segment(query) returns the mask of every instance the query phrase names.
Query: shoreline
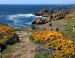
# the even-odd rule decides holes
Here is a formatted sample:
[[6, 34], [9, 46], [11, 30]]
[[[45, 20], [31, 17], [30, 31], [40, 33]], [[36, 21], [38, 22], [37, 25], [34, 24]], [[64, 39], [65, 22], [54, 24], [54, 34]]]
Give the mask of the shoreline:
[[[24, 14], [20, 14], [22, 15], [18, 14], [14, 15], [15, 16], [19, 15], [18, 16], [23, 16], [21, 15], [28, 17], [34, 17], [36, 18], [32, 20], [30, 24], [29, 22], [30, 26], [24, 27], [19, 27], [18, 25], [18, 27], [8, 24], [1, 23], [3, 24], [0, 25], [6, 25], [12, 27], [16, 29], [29, 29], [27, 28], [32, 29], [32, 25], [35, 25], [33, 24], [38, 25], [42, 25], [52, 21], [61, 20], [65, 18], [65, 16], [67, 16], [69, 14], [71, 13], [69, 12], [74, 13], [71, 11], [74, 11], [74, 9], [62, 10], [51, 10], [47, 9], [43, 9], [39, 11], [31, 14], [26, 14], [28, 15]], [[11, 18], [10, 20], [12, 20]], [[26, 24], [28, 24], [27, 22]], [[8, 16], [8, 15], [7, 14], [7, 16]], [[17, 20], [17, 19], [16, 18], [16, 20]]]

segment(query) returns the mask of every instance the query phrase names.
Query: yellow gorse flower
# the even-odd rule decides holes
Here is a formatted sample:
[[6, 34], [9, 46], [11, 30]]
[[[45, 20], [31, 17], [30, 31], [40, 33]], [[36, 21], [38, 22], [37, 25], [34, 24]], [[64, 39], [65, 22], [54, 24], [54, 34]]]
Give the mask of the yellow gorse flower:
[[63, 38], [63, 35], [57, 32], [49, 31], [41, 31], [37, 32], [34, 32], [32, 35], [33, 39], [36, 40], [37, 39], [38, 40], [42, 40], [46, 41], [54, 38], [59, 38], [57, 39]]
[[9, 36], [16, 34], [15, 29], [8, 26], [2, 25], [0, 25], [0, 37], [1, 35], [0, 40], [0, 44], [5, 43], [9, 38]]
[[74, 46], [75, 46], [74, 42], [72, 41], [70, 37], [66, 36], [68, 37], [62, 36], [64, 35], [58, 32], [52, 31], [38, 31], [40, 32], [36, 32], [32, 33], [32, 37], [34, 41], [41, 41], [39, 40], [44, 41], [48, 44], [45, 45], [45, 48], [52, 47], [54, 47], [56, 49], [54, 54], [55, 58], [61, 58], [66, 55], [71, 55], [69, 56], [74, 55], [75, 55], [75, 50]]

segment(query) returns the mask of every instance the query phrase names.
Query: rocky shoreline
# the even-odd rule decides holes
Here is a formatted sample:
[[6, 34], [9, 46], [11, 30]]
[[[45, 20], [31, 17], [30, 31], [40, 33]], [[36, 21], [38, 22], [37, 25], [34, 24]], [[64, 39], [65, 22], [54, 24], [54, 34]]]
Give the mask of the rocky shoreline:
[[41, 24], [45, 24], [52, 21], [64, 19], [66, 15], [70, 13], [72, 10], [53, 10], [43, 9], [38, 12], [34, 13], [35, 16], [41, 16], [46, 18], [36, 18], [33, 22], [32, 20], [32, 24], [37, 24], [37, 25]]

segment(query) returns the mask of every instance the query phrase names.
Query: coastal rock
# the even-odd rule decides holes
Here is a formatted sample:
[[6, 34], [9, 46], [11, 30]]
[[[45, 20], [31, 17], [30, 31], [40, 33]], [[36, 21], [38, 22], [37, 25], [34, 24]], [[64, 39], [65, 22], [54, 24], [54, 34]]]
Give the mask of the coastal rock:
[[42, 20], [42, 18], [36, 18], [36, 20], [31, 23], [34, 24], [45, 24], [45, 20]]
[[36, 13], [34, 13], [34, 15], [39, 16], [46, 17], [46, 19], [41, 18], [43, 19], [39, 18], [36, 19], [36, 20], [31, 23], [34, 24], [44, 24], [52, 21], [59, 20], [65, 18], [66, 15], [71, 12], [72, 14], [72, 11], [70, 10], [52, 10], [44, 9]]
[[34, 13], [34, 15], [39, 16], [43, 16], [47, 17], [49, 14], [49, 10], [48, 9], [44, 9], [38, 12]]

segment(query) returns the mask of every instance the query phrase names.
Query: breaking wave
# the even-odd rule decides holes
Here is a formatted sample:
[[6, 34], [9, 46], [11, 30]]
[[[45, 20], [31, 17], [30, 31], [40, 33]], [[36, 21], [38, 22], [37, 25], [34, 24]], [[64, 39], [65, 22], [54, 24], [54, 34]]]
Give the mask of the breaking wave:
[[31, 26], [31, 22], [34, 20], [36, 19], [34, 18], [41, 17], [43, 16], [36, 16], [32, 14], [16, 14], [14, 15], [1, 15], [0, 18], [0, 23], [4, 23], [10, 25], [10, 26], [19, 27], [30, 27]]
[[7, 15], [7, 19], [11, 21], [13, 21], [13, 23], [12, 24], [17, 27], [26, 27], [31, 26], [32, 19], [33, 20], [36, 18], [35, 15], [31, 14], [17, 14], [15, 15]]

